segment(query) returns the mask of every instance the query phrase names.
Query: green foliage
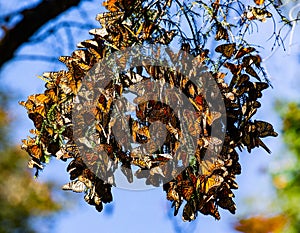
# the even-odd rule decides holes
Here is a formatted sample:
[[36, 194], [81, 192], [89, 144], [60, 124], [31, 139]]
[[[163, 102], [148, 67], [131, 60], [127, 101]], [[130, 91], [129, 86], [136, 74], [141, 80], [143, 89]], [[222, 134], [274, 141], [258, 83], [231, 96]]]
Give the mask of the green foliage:
[[281, 112], [281, 116], [283, 120], [283, 129], [282, 127], [283, 133], [283, 138], [285, 143], [288, 147], [288, 149], [294, 153], [297, 157], [299, 160], [300, 158], [300, 136], [299, 138], [300, 132], [300, 105], [294, 102], [292, 102], [288, 104], [288, 105], [285, 103], [287, 106], [287, 109], [283, 107], [284, 104], [278, 104], [281, 106], [281, 109], [284, 109], [284, 112]]

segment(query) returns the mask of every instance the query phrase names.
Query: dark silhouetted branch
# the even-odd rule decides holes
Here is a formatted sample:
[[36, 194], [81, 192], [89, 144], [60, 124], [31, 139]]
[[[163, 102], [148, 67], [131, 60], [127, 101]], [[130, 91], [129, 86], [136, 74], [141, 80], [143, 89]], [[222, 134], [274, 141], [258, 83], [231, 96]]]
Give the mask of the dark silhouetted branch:
[[77, 6], [82, 0], [45, 0], [36, 6], [30, 9], [22, 11], [23, 19], [19, 22], [12, 28], [8, 30], [0, 42], [0, 68], [6, 62], [13, 58], [15, 52], [23, 43], [28, 41], [31, 36], [46, 23], [50, 20], [56, 17], [73, 6]]

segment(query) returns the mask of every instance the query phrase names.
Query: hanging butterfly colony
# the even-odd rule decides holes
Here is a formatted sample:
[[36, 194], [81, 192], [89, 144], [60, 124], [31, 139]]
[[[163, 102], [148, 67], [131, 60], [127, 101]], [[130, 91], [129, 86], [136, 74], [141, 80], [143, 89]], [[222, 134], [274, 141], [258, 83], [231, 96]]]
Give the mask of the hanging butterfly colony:
[[[270, 123], [253, 118], [261, 105], [259, 101], [264, 90], [270, 87], [257, 47], [246, 42], [244, 36], [254, 24], [260, 24], [273, 16], [267, 9], [272, 7], [276, 8], [275, 1], [254, 1], [250, 7], [239, 1], [179, 1], [175, 0], [159, 1], [124, 0], [110, 0], [102, 3], [109, 12], [98, 14], [96, 18], [102, 27], [90, 31], [92, 38], [79, 43], [78, 48], [69, 56], [62, 56], [58, 59], [65, 64], [67, 69], [56, 72], [47, 72], [41, 77], [46, 83], [44, 93], [29, 96], [27, 100], [19, 103], [27, 109], [29, 117], [33, 122], [35, 128], [30, 131], [32, 136], [22, 141], [22, 147], [31, 157], [28, 167], [36, 169], [36, 177], [51, 157], [70, 162], [66, 170], [70, 175], [70, 182], [64, 185], [61, 189], [85, 193], [84, 199], [87, 203], [94, 206], [100, 212], [103, 208], [103, 203], [110, 203], [113, 198], [111, 191], [114, 184], [113, 171], [119, 166], [130, 183], [134, 176], [146, 180], [146, 185], [159, 186], [163, 183], [163, 189], [174, 210], [175, 216], [183, 205], [182, 217], [184, 221], [194, 220], [199, 212], [220, 219], [219, 207], [227, 210], [234, 214], [236, 210], [233, 190], [239, 188], [235, 180], [241, 172], [238, 152], [245, 148], [250, 152], [256, 147], [262, 147], [270, 154], [269, 148], [263, 143], [262, 138], [277, 135]], [[120, 74], [119, 78], [111, 81], [100, 95], [94, 111], [84, 113], [87, 117], [82, 118], [82, 125], [89, 124], [96, 120], [96, 132], [100, 140], [99, 151], [105, 151], [109, 158], [101, 158], [94, 151], [87, 154], [84, 162], [73, 139], [72, 112], [73, 102], [78, 92], [85, 75], [97, 62], [113, 53], [135, 45], [159, 44], [171, 46], [172, 42], [180, 44], [183, 51], [195, 57], [199, 64], [204, 64], [216, 82], [225, 105], [227, 126], [224, 130], [225, 135], [224, 144], [219, 138], [211, 136], [212, 124], [222, 125], [221, 112], [210, 111], [205, 99], [198, 87], [186, 77], [171, 70], [163, 67], [148, 65], [133, 68], [128, 72]], [[131, 142], [142, 144], [149, 141], [151, 136], [149, 129], [151, 122], [160, 121], [166, 126], [166, 138], [162, 148], [144, 156], [121, 146], [112, 133], [111, 127], [121, 128], [124, 122], [116, 120], [112, 123], [110, 116], [115, 99], [127, 91], [131, 86], [143, 80], [155, 80], [167, 83], [173, 88], [180, 89], [189, 100], [195, 111], [198, 120], [191, 122], [188, 116], [178, 117], [172, 109], [161, 101], [152, 100], [137, 104], [135, 111], [136, 117], [129, 117]], [[165, 183], [168, 167], [161, 169], [161, 165], [172, 159], [178, 148], [182, 130], [179, 126], [179, 121], [185, 121], [197, 138], [195, 154], [187, 161], [181, 161], [187, 168]], [[94, 171], [111, 171], [110, 182], [102, 181]], [[215, 42], [215, 50], [207, 49], [211, 37]], [[218, 156], [203, 156], [218, 150]], [[178, 98], [171, 93], [169, 98]], [[119, 101], [119, 108], [125, 107]], [[132, 166], [137, 171], [133, 174]], [[235, 28], [234, 23], [240, 25]], [[183, 29], [191, 32], [186, 33]]]

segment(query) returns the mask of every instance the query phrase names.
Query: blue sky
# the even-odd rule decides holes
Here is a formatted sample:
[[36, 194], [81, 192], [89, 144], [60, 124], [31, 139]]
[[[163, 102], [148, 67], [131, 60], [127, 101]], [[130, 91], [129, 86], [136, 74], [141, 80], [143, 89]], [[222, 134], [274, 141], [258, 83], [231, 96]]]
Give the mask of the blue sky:
[[[99, 213], [92, 207], [85, 203], [81, 194], [67, 193], [59, 190], [53, 194], [57, 200], [63, 200], [63, 205], [72, 207], [57, 217], [55, 226], [51, 232], [56, 233], [72, 232], [77, 233], [89, 230], [96, 232], [107, 232], [111, 233], [118, 232], [195, 232], [202, 233], [207, 232], [234, 233], [230, 225], [246, 213], [256, 213], [263, 212], [271, 205], [270, 198], [273, 194], [270, 182], [270, 178], [266, 170], [278, 167], [278, 158], [285, 156], [284, 146], [280, 137], [263, 140], [273, 152], [271, 156], [261, 149], [254, 150], [252, 154], [241, 153], [240, 158], [242, 166], [242, 175], [237, 177], [239, 190], [235, 192], [236, 196], [237, 212], [235, 216], [226, 211], [221, 211], [221, 221], [215, 221], [212, 217], [200, 216], [192, 223], [182, 223], [180, 214], [175, 218], [171, 217], [173, 212], [170, 208], [170, 203], [166, 200], [165, 195], [161, 188], [144, 191], [131, 191], [114, 188], [113, 192], [114, 202], [104, 207], [104, 213]], [[28, 95], [35, 93], [42, 93], [44, 89], [44, 82], [36, 77], [46, 71], [51, 71], [63, 68], [63, 66], [36, 61], [21, 61], [9, 62], [1, 71], [2, 87], [6, 88], [15, 97], [10, 106], [10, 111], [14, 119], [12, 126], [14, 130], [10, 140], [14, 143], [18, 143], [28, 135], [28, 130], [32, 128], [32, 123], [27, 117], [25, 109], [18, 105], [17, 101], [26, 99]], [[300, 34], [298, 30], [295, 36], [291, 54], [287, 54], [281, 47], [270, 59], [266, 60], [265, 65], [271, 78], [274, 89], [267, 90], [263, 96], [262, 107], [256, 115], [256, 119], [265, 120], [272, 122], [278, 133], [280, 130], [280, 120], [274, 109], [274, 103], [277, 99], [300, 100], [299, 73]], [[67, 164], [53, 159], [40, 176], [39, 180], [55, 180], [60, 186], [70, 179], [65, 170]], [[71, 52], [64, 46], [58, 50], [53, 50], [48, 41], [37, 45], [23, 48], [18, 53], [25, 53], [54, 54], [52, 56], [67, 55]], [[266, 23], [258, 37], [252, 38], [259, 42], [266, 42], [273, 30], [271, 23]], [[80, 21], [79, 13], [74, 10], [63, 16], [63, 20], [70, 19]], [[96, 7], [87, 2], [86, 9], [94, 15], [98, 12], [99, 3]], [[74, 48], [77, 43], [84, 39], [90, 38], [87, 33], [82, 35], [75, 35]], [[41, 233], [47, 232], [41, 225], [37, 225]], [[270, 52], [270, 45], [263, 51], [263, 55]], [[58, 43], [65, 37], [61, 32], [61, 38], [56, 38]], [[273, 44], [269, 40], [268, 45]]]

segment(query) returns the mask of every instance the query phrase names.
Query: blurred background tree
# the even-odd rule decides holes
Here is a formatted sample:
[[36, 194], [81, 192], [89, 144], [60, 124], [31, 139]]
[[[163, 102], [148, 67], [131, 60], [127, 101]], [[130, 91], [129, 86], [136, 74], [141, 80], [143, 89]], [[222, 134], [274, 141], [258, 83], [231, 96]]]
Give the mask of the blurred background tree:
[[282, 159], [278, 163], [277, 169], [270, 171], [273, 180], [273, 184], [276, 192], [276, 199], [274, 199], [274, 207], [275, 215], [271, 209], [270, 212], [271, 217], [261, 216], [250, 216], [252, 217], [242, 219], [236, 224], [235, 229], [241, 232], [248, 233], [266, 233], [270, 232], [275, 233], [280, 232], [295, 233], [299, 232], [300, 226], [300, 215], [299, 211], [300, 195], [300, 136], [300, 107], [299, 103], [293, 102], [288, 103], [286, 102], [278, 102], [276, 108], [282, 119], [282, 136], [287, 150]]
[[[0, 215], [0, 233], [14, 233], [23, 232], [30, 233], [39, 232], [38, 230], [34, 230], [33, 228], [35, 220], [47, 219], [47, 223], [51, 224], [51, 216], [60, 210], [60, 204], [54, 201], [51, 195], [53, 184], [49, 183], [41, 183], [33, 179], [32, 173], [23, 165], [26, 164], [27, 156], [19, 147], [11, 146], [8, 141], [10, 118], [5, 110], [5, 98], [4, 94], [1, 94], [0, 111], [0, 185], [1, 189], [0, 196], [0, 204], [1, 208]], [[48, 224], [41, 227], [47, 226]]]
[[277, 203], [279, 204], [283, 211], [283, 215], [287, 217], [288, 221], [288, 229], [284, 232], [289, 232], [294, 233], [299, 232], [300, 226], [300, 215], [299, 211], [300, 195], [300, 136], [300, 107], [299, 103], [292, 102], [290, 103], [278, 103], [278, 111], [281, 116], [283, 124], [282, 127], [282, 132], [283, 138], [288, 150], [292, 153], [288, 153], [284, 156], [286, 161], [280, 169], [281, 170], [273, 172], [273, 181], [278, 197]]

